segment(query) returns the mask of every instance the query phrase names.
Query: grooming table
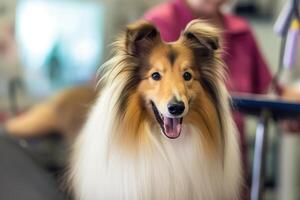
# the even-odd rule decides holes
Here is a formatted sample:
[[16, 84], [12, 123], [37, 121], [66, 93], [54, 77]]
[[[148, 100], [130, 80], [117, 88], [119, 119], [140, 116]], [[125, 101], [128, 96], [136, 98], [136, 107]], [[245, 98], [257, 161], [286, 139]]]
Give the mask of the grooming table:
[[255, 140], [254, 155], [252, 176], [251, 195], [251, 200], [262, 200], [262, 197], [264, 189], [264, 184], [266, 159], [268, 140], [268, 122], [272, 119], [278, 121], [284, 119], [300, 119], [300, 105], [299, 103], [283, 101], [283, 100], [272, 99], [266, 96], [262, 95], [253, 95], [237, 94], [233, 94], [232, 99], [232, 103], [233, 109], [237, 110], [242, 113], [248, 115], [252, 115], [260, 118], [256, 129]]

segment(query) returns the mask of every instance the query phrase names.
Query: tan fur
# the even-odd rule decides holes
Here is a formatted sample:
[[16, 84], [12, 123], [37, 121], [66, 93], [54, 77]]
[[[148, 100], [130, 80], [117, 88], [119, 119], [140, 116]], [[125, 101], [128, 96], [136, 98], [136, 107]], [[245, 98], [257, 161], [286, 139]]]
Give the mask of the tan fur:
[[5, 125], [7, 132], [15, 136], [20, 137], [32, 137], [39, 136], [53, 132], [57, 132], [60, 133], [70, 141], [75, 137], [85, 121], [86, 115], [91, 105], [96, 97], [96, 92], [93, 88], [86, 86], [80, 86], [64, 90], [49, 100], [45, 102], [38, 104], [34, 106], [24, 113], [8, 121]]
[[[211, 100], [207, 95], [204, 90], [196, 79], [190, 83], [187, 83], [187, 87], [184, 86], [184, 82], [182, 78], [183, 71], [189, 71], [196, 77], [200, 75], [197, 69], [198, 66], [194, 66], [195, 61], [194, 60], [193, 54], [191, 49], [187, 47], [181, 42], [174, 43], [172, 48], [179, 54], [173, 67], [167, 58], [168, 46], [162, 43], [153, 49], [149, 56], [149, 63], [151, 67], [148, 72], [145, 80], [141, 82], [138, 90], [141, 94], [141, 96], [156, 98], [158, 102], [165, 104], [172, 99], [173, 96], [172, 89], [177, 88], [179, 93], [186, 103], [190, 98], [195, 99], [190, 110], [190, 111], [184, 119], [184, 122], [194, 124], [200, 129], [205, 139], [208, 151], [216, 150], [221, 146], [220, 127], [214, 123], [218, 121], [215, 109], [211, 102]], [[154, 71], [159, 71], [164, 73], [164, 77], [161, 81], [157, 82], [154, 81], [149, 78]]]

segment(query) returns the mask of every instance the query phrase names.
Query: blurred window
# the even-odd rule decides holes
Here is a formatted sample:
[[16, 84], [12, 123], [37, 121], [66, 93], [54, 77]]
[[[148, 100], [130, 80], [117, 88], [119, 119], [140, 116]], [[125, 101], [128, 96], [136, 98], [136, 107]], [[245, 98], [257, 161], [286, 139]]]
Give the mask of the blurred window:
[[22, 65], [24, 68], [26, 82], [30, 90], [34, 95], [41, 96], [48, 95], [54, 91], [61, 88], [72, 85], [87, 82], [93, 77], [102, 57], [104, 37], [104, 6], [98, 3], [78, 1], [54, 1], [46, 0], [44, 1], [30, 0], [19, 1], [17, 8], [16, 21], [16, 34], [20, 52]]

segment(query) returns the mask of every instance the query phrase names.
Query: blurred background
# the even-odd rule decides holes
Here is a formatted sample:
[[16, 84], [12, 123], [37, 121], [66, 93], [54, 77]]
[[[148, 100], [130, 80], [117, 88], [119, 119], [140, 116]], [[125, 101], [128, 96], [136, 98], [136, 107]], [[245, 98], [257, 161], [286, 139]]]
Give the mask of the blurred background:
[[[162, 0], [21, 0], [0, 0], [0, 125], [34, 107], [32, 116], [36, 115], [39, 117], [19, 122], [29, 128], [28, 132], [19, 132], [18, 127], [12, 129], [13, 135], [9, 135], [14, 143], [21, 147], [20, 151], [26, 151], [43, 170], [50, 173], [54, 178], [54, 184], [60, 185], [61, 179], [67, 163], [67, 157], [69, 146], [72, 141], [89, 106], [97, 94], [93, 89], [97, 68], [108, 58], [110, 50], [110, 44], [125, 25], [142, 17], [146, 10], [163, 1]], [[263, 199], [300, 199], [300, 134], [283, 134], [277, 124], [272, 124], [270, 133], [269, 148], [267, 159], [267, 177], [265, 181], [267, 189]], [[280, 39], [273, 31], [274, 22], [285, 2], [284, 0], [235, 0], [230, 2], [227, 11], [247, 18], [253, 28], [256, 38], [272, 72], [276, 71], [279, 59]], [[249, 156], [249, 167], [251, 170], [253, 153], [254, 136], [257, 118], [247, 117], [247, 143]], [[296, 67], [291, 70], [284, 70], [280, 81], [299, 87], [300, 63], [298, 58]], [[53, 127], [48, 124], [52, 119], [56, 124], [63, 123], [58, 127], [45, 130], [39, 127], [37, 128], [41, 135], [30, 135], [34, 128], [30, 129], [30, 123], [35, 122], [41, 124], [46, 123], [48, 127]], [[47, 108], [54, 104], [58, 113], [54, 119]], [[74, 110], [71, 104], [79, 105], [81, 101], [85, 101], [82, 109]], [[6, 158], [15, 155], [1, 146], [0, 151], [5, 152]], [[61, 121], [69, 119], [71, 125], [67, 126]], [[65, 100], [65, 96], [71, 97], [72, 102]], [[17, 167], [22, 171], [23, 167], [21, 162]], [[58, 187], [61, 192], [65, 194], [64, 188]], [[46, 119], [40, 119], [41, 113]], [[62, 136], [59, 132], [64, 132]]]

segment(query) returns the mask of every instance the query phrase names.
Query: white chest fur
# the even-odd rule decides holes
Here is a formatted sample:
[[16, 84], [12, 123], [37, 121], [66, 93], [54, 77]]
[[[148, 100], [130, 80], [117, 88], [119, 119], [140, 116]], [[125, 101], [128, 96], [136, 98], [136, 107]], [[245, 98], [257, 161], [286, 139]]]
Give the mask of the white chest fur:
[[108, 154], [107, 145], [102, 144], [103, 146], [99, 148], [99, 154], [94, 157], [86, 156], [83, 160], [82, 166], [77, 175], [80, 180], [78, 186], [79, 196], [86, 200], [110, 199], [145, 200], [161, 199], [165, 200], [200, 199], [211, 200], [222, 199], [233, 199], [226, 195], [226, 189], [228, 182], [236, 180], [225, 180], [225, 173], [232, 173], [231, 170], [226, 172], [221, 161], [212, 161], [209, 155], [204, 155], [201, 149], [201, 145], [195, 141], [199, 141], [199, 136], [192, 127], [184, 127], [181, 137], [176, 140], [172, 140], [168, 139], [163, 136], [158, 139], [153, 136], [151, 144], [149, 144], [140, 149], [138, 156], [123, 155], [122, 152], [112, 149]]
[[[77, 199], [84, 200], [108, 200], [112, 199], [121, 200], [192, 200], [196, 199], [211, 200], [226, 199], [230, 200], [237, 199], [240, 183], [240, 160], [235, 130], [230, 119], [224, 132], [225, 140], [224, 164], [219, 160], [212, 159], [209, 155], [204, 153], [201, 143], [200, 134], [191, 126], [184, 126], [180, 137], [175, 140], [171, 140], [162, 135], [159, 130], [147, 130], [150, 139], [148, 143], [140, 147], [136, 156], [122, 152], [117, 146], [113, 145], [110, 139], [111, 131], [114, 124], [114, 115], [106, 116], [102, 113], [113, 113], [112, 109], [109, 104], [114, 105], [111, 99], [116, 99], [110, 96], [110, 98], [100, 98], [92, 112], [75, 146], [73, 162], [73, 167], [71, 173], [72, 180]], [[104, 96], [106, 91], [102, 91]]]

